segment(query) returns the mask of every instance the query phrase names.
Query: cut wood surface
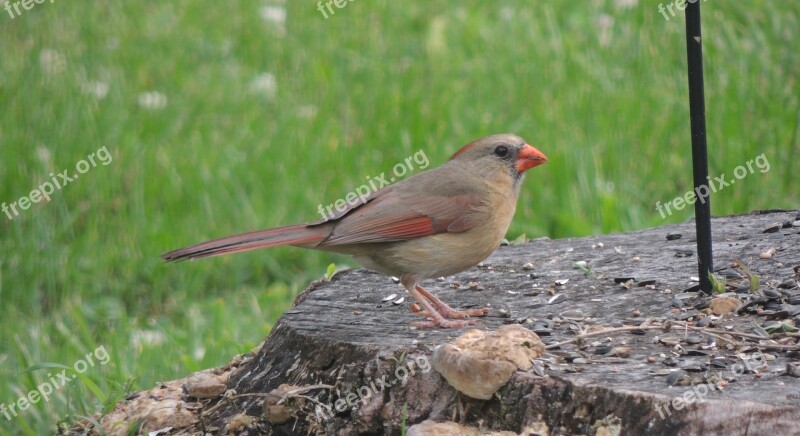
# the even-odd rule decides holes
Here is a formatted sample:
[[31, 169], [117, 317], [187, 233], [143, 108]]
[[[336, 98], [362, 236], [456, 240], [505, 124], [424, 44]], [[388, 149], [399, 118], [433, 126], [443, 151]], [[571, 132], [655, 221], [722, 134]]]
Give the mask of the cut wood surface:
[[[630, 326], [640, 330], [619, 329], [550, 348], [526, 371], [519, 370], [488, 400], [473, 399], [455, 390], [430, 364], [434, 347], [450, 342], [471, 328], [422, 330], [412, 328], [411, 299], [400, 286], [385, 276], [362, 269], [339, 272], [329, 281], [317, 281], [302, 293], [261, 345], [249, 355], [235, 357], [230, 364], [135, 393], [99, 420], [109, 434], [124, 434], [128, 425], [145, 432], [171, 427], [165, 434], [244, 432], [251, 434], [400, 434], [405, 427], [412, 434], [431, 433], [422, 421], [454, 422], [478, 432], [562, 434], [800, 434], [800, 356], [797, 333], [764, 334], [800, 324], [800, 217], [796, 211], [776, 211], [713, 219], [715, 275], [727, 278], [727, 289], [744, 303], [737, 312], [720, 317], [708, 316], [710, 297], [684, 292], [697, 286], [696, 247], [693, 222], [627, 233], [558, 240], [539, 239], [500, 248], [482, 264], [458, 275], [422, 284], [454, 308], [490, 307], [489, 316], [479, 319], [474, 328], [493, 331], [513, 322], [538, 333], [545, 345], [574, 339], [578, 334]], [[758, 293], [749, 293], [750, 282], [737, 260], [759, 277]], [[91, 428], [86, 421], [74, 429]]]

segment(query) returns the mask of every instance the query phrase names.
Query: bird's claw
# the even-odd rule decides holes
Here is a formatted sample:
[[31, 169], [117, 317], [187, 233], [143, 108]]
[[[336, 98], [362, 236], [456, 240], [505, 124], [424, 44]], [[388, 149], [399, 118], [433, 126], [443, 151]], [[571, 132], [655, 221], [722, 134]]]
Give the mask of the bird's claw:
[[418, 313], [428, 318], [427, 320], [413, 323], [413, 325], [419, 328], [433, 328], [437, 327], [448, 328], [459, 328], [476, 324], [475, 320], [466, 320], [465, 318], [476, 316], [487, 316], [489, 308], [459, 310], [455, 310], [419, 285], [406, 288], [409, 292], [426, 310]]
[[489, 311], [488, 308], [457, 310], [447, 307], [443, 308], [437, 308], [439, 313], [442, 314], [443, 317], [451, 319], [461, 319], [471, 317], [482, 317], [487, 315]]
[[[443, 317], [449, 319], [463, 319], [471, 317], [482, 317], [487, 315], [490, 309], [486, 308], [475, 309], [457, 310], [446, 306], [444, 307], [436, 307], [438, 313]], [[431, 317], [427, 310], [417, 313], [422, 316]]]
[[468, 320], [464, 318], [484, 316], [488, 315], [488, 308], [474, 309], [469, 309], [461, 311], [453, 309], [445, 305], [444, 308], [437, 306], [436, 311], [433, 315], [426, 311], [419, 312], [418, 314], [429, 319], [425, 321], [419, 321], [411, 324], [418, 328], [460, 328], [477, 324], [475, 320]]
[[427, 329], [440, 327], [443, 328], [460, 328], [477, 324], [475, 320], [451, 320], [442, 318], [442, 319], [429, 318], [429, 320], [425, 321], [419, 321], [411, 323], [413, 326], [422, 329]]

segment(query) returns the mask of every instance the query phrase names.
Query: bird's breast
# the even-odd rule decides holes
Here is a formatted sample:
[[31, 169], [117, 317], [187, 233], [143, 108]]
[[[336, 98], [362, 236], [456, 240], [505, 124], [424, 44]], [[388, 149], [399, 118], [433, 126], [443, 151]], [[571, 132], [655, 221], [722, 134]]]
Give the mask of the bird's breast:
[[367, 257], [361, 256], [355, 257], [365, 266], [392, 275], [413, 274], [419, 280], [452, 275], [473, 267], [493, 253], [499, 246], [508, 229], [515, 210], [516, 198], [507, 198], [495, 197], [499, 200], [495, 202], [487, 202], [469, 213], [475, 214], [476, 225], [467, 231], [456, 233], [443, 233], [405, 241], [387, 244]]

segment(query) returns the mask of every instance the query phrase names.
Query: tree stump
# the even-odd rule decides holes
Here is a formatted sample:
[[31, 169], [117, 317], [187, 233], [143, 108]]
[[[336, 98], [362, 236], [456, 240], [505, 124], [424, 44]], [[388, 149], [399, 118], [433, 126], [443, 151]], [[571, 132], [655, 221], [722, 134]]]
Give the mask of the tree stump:
[[[224, 433], [267, 434], [400, 434], [404, 429], [420, 435], [422, 421], [454, 422], [476, 431], [557, 434], [800, 434], [800, 357], [797, 333], [785, 333], [759, 339], [765, 328], [771, 332], [800, 323], [800, 215], [795, 211], [773, 211], [713, 219], [715, 273], [727, 279], [727, 288], [745, 303], [735, 313], [719, 318], [707, 315], [710, 297], [685, 292], [697, 287], [696, 246], [693, 221], [628, 233], [559, 240], [535, 239], [519, 245], [503, 246], [479, 266], [461, 274], [422, 284], [456, 309], [490, 306], [490, 313], [473, 327], [489, 331], [514, 322], [538, 333], [545, 345], [570, 340], [578, 334], [605, 328], [623, 329], [551, 348], [527, 371], [518, 371], [488, 400], [473, 399], [455, 390], [430, 364], [433, 349], [470, 329], [411, 329], [413, 299], [392, 279], [363, 269], [340, 272], [329, 281], [317, 281], [301, 294], [258, 349], [226, 365], [132, 395], [98, 420], [109, 434], [125, 434], [128, 424], [143, 432], [172, 427], [166, 434]], [[760, 277], [758, 294], [749, 294], [750, 281], [742, 268], [732, 268], [738, 259]]]

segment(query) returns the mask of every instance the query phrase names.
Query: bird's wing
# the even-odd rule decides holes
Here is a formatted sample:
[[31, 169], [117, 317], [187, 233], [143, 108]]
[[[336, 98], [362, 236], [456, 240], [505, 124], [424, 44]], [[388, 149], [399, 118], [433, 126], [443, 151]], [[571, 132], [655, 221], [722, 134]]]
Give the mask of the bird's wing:
[[436, 196], [424, 196], [392, 192], [374, 198], [368, 203], [348, 211], [346, 215], [339, 219], [329, 237], [318, 245], [325, 246], [361, 243], [374, 243], [400, 241], [442, 233], [458, 233], [466, 231], [478, 224], [479, 220], [474, 210], [481, 204], [474, 195]]

